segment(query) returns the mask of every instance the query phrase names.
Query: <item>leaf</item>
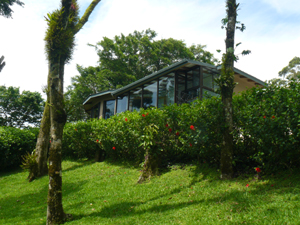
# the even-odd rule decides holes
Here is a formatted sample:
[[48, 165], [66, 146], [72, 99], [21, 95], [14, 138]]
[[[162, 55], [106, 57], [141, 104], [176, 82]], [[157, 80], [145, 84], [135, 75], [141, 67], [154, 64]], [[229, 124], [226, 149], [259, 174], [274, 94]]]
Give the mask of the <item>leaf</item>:
[[243, 50], [242, 53], [242, 55], [249, 55], [251, 52], [251, 50]]

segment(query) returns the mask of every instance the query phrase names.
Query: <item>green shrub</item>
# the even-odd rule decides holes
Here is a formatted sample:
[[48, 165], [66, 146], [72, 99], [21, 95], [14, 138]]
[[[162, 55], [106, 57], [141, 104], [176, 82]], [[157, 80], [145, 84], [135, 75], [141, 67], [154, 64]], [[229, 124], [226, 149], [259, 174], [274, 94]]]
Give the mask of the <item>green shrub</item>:
[[235, 133], [236, 149], [235, 154], [238, 161], [239, 167], [250, 166], [257, 166], [262, 167], [268, 171], [275, 171], [281, 169], [294, 168], [300, 165], [300, 134], [299, 130], [300, 126], [300, 83], [291, 81], [287, 87], [281, 87], [275, 84], [270, 84], [268, 88], [255, 88], [247, 91], [235, 97], [234, 101], [235, 111]]
[[10, 127], [0, 127], [0, 170], [5, 170], [9, 168], [16, 167], [20, 166], [22, 161], [22, 156], [32, 152], [35, 148], [36, 141], [38, 133], [38, 128], [22, 129]]
[[97, 150], [99, 150], [99, 147], [96, 143], [96, 142], [92, 136], [92, 127], [93, 121], [83, 122], [84, 121], [79, 121], [75, 123], [67, 123], [64, 128], [63, 141], [63, 146], [62, 157], [64, 158], [77, 159], [86, 158], [91, 159], [96, 156], [95, 155]]

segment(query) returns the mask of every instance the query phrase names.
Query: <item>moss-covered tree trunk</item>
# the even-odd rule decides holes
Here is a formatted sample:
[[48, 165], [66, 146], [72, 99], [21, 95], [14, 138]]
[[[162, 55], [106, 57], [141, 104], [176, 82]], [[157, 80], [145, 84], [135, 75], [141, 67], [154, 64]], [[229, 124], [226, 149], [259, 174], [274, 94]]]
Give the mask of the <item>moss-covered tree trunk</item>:
[[47, 157], [49, 145], [50, 135], [50, 121], [49, 94], [50, 74], [48, 74], [48, 86], [46, 91], [47, 95], [47, 99], [44, 110], [43, 115], [41, 122], [39, 133], [37, 140], [35, 151], [35, 156], [37, 165], [30, 170], [28, 178], [30, 182], [37, 178], [48, 174], [48, 168], [47, 161], [48, 157]]
[[220, 86], [222, 98], [223, 108], [223, 113], [225, 122], [225, 126], [223, 130], [223, 144], [221, 154], [221, 179], [228, 179], [232, 178], [233, 174], [232, 162], [233, 156], [233, 117], [232, 98], [234, 86], [235, 86], [234, 81], [234, 41], [236, 22], [236, 14], [237, 6], [235, 0], [227, 0], [226, 4], [227, 10], [227, 19], [228, 19], [226, 31], [226, 53], [223, 59], [221, 74], [221, 78], [222, 82]]
[[150, 154], [149, 150], [147, 150], [145, 155], [145, 159], [142, 171], [137, 183], [142, 183], [147, 180], [150, 180], [151, 177], [157, 175], [158, 175], [158, 173], [160, 162], [160, 157], [156, 156]]
[[74, 41], [76, 33], [80, 30], [87, 21], [91, 13], [100, 0], [93, 0], [81, 19], [78, 21], [78, 5], [76, 0], [61, 0], [61, 9], [49, 14], [47, 19], [48, 27], [45, 39], [46, 43], [46, 49], [49, 65], [49, 73], [48, 84], [50, 116], [50, 136], [51, 142], [49, 152], [49, 184], [47, 204], [47, 225], [58, 224], [64, 223], [69, 215], [64, 213], [62, 202], [62, 168], [61, 166], [63, 129], [67, 118], [64, 108], [63, 88], [64, 76], [64, 66], [71, 58], [74, 46]]
[[63, 93], [63, 79], [64, 63], [57, 62], [59, 63], [50, 63], [50, 92], [50, 121], [51, 125], [50, 130], [50, 135], [51, 141], [49, 153], [49, 182], [48, 197], [47, 204], [48, 202], [47, 215], [47, 224], [61, 224], [66, 220], [66, 216], [63, 209], [62, 202], [62, 172], [61, 163], [62, 147], [63, 129], [66, 122], [66, 115], [64, 110]]

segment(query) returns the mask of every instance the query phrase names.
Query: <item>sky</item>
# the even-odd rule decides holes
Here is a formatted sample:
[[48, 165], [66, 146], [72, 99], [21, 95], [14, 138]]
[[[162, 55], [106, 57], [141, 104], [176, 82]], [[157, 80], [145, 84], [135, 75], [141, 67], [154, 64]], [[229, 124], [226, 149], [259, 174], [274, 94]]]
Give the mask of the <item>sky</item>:
[[[97, 6], [81, 31], [76, 36], [76, 46], [71, 62], [65, 66], [65, 88], [71, 84], [71, 78], [79, 74], [76, 68], [77, 64], [85, 67], [96, 66], [99, 59], [94, 48], [87, 44], [95, 44], [105, 37], [111, 38], [122, 33], [126, 35], [136, 30], [141, 31], [150, 28], [158, 33], [157, 39], [163, 39], [172, 38], [184, 41], [188, 47], [193, 44], [207, 45], [206, 49], [214, 54], [216, 58], [221, 59], [221, 54], [215, 51], [219, 49], [225, 52], [225, 41], [226, 35], [225, 30], [221, 28], [221, 19], [226, 17], [225, 0], [136, 0], [102, 0]], [[245, 24], [246, 28], [244, 32], [236, 31], [235, 42], [243, 43], [235, 50], [236, 54], [245, 50], [251, 50], [251, 54], [247, 56], [241, 56], [235, 67], [263, 81], [278, 77], [278, 72], [287, 65], [292, 58], [296, 56], [300, 57], [300, 4], [298, 0], [239, 0], [240, 5], [237, 20]], [[60, 0], [22, 0], [25, 4], [23, 8], [17, 5], [13, 6], [13, 19], [8, 19], [0, 16], [1, 31], [0, 38], [0, 56], [4, 55], [6, 64], [0, 75], [0, 85], [19, 87], [21, 91], [25, 90], [34, 91], [42, 93], [42, 89], [46, 84], [47, 80], [48, 66], [44, 49], [45, 44], [44, 39], [47, 24], [44, 17], [49, 13], [60, 7]], [[92, 0], [78, 0], [80, 9], [81, 16]]]

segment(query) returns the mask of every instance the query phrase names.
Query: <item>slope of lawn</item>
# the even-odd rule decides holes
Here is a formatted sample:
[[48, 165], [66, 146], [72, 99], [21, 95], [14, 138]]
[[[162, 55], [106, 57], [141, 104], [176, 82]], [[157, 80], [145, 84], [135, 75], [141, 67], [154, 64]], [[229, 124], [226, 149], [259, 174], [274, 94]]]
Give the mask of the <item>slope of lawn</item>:
[[[262, 175], [262, 180], [254, 179], [254, 173], [250, 176], [237, 178], [230, 181], [222, 181], [218, 179], [219, 173], [214, 169], [208, 168], [205, 164], [196, 166], [190, 165], [173, 166], [167, 171], [163, 172], [161, 176], [155, 177], [149, 182], [140, 185], [136, 184], [140, 173], [139, 169], [128, 165], [105, 162], [100, 163], [63, 161], [63, 203], [65, 212], [73, 215], [74, 219], [64, 224], [210, 224], [299, 224], [300, 216], [300, 178], [299, 171], [289, 171], [274, 175], [266, 176]], [[44, 177], [31, 183], [26, 180], [27, 172], [17, 171], [13, 172], [0, 174], [0, 224], [46, 224], [48, 177]]]

